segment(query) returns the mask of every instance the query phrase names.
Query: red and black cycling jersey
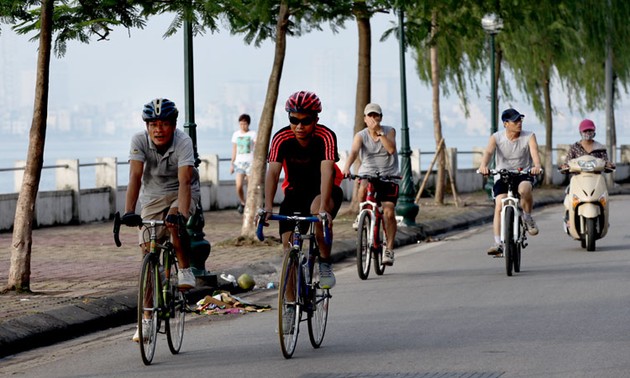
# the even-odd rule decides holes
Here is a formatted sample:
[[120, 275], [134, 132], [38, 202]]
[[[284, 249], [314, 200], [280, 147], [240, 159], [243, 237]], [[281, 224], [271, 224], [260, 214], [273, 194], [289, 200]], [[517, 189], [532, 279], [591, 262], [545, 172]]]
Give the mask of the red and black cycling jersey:
[[[283, 192], [287, 190], [303, 190], [307, 192], [315, 191], [319, 192], [321, 184], [321, 162], [327, 160], [335, 162], [339, 161], [337, 142], [336, 134], [326, 126], [317, 124], [309, 144], [304, 147], [299, 144], [290, 126], [283, 127], [273, 136], [268, 157], [268, 162], [278, 162], [282, 164], [285, 176], [282, 186]], [[340, 186], [343, 175], [335, 163], [334, 185]]]

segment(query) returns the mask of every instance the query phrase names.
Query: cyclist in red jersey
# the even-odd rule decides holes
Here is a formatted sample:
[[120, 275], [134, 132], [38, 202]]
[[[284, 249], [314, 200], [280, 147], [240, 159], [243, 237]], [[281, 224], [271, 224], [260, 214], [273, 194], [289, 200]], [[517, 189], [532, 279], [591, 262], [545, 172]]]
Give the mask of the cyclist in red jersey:
[[[339, 159], [336, 135], [332, 130], [325, 126], [317, 123], [319, 119], [318, 115], [322, 109], [321, 101], [314, 92], [300, 91], [291, 95], [284, 106], [288, 113], [290, 125], [279, 130], [272, 138], [268, 159], [268, 167], [265, 186], [265, 212], [271, 213], [281, 171], [284, 169], [284, 180], [282, 186], [284, 196], [279, 213], [285, 215], [301, 214], [305, 216], [323, 214], [328, 219], [332, 236], [332, 221], [340, 208], [344, 193], [340, 187], [343, 176], [336, 163]], [[332, 268], [330, 256], [331, 246], [325, 243], [322, 224], [316, 223], [316, 236], [320, 251], [320, 287], [331, 289], [336, 281]], [[280, 233], [286, 253], [290, 236], [293, 229], [290, 222], [280, 222]]]

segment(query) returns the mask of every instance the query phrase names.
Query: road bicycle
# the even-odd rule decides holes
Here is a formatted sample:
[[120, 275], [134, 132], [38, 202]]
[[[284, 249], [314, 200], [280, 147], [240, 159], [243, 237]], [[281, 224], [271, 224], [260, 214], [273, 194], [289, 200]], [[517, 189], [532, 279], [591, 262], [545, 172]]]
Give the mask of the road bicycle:
[[386, 234], [384, 231], [384, 223], [382, 205], [376, 187], [378, 183], [386, 182], [402, 178], [399, 176], [381, 176], [379, 172], [374, 175], [357, 175], [351, 174], [347, 176], [352, 179], [368, 180], [367, 189], [366, 200], [360, 203], [360, 212], [358, 218], [356, 259], [358, 276], [364, 281], [368, 278], [370, 269], [371, 261], [374, 260], [374, 270], [377, 275], [383, 275], [386, 267], [383, 263], [383, 249], [387, 242]]
[[530, 171], [499, 169], [501, 170], [491, 169], [488, 174], [495, 175], [499, 175], [499, 180], [501, 180], [508, 186], [507, 196], [502, 199], [502, 205], [500, 219], [500, 235], [503, 246], [503, 254], [495, 257], [504, 257], [507, 276], [512, 276], [514, 272], [520, 272], [521, 264], [521, 251], [528, 246], [527, 240], [525, 223], [522, 217], [523, 212], [520, 206], [520, 200], [515, 179], [523, 175], [530, 175]]
[[[156, 226], [165, 226], [164, 220], [142, 220], [142, 226], [144, 230], [145, 241], [149, 243], [149, 251], [144, 255], [141, 268], [139, 282], [137, 323], [139, 334], [139, 343], [142, 360], [145, 365], [150, 365], [154, 357], [157, 340], [157, 335], [160, 331], [162, 320], [165, 324], [165, 331], [160, 333], [166, 333], [169, 349], [172, 354], [178, 354], [182, 345], [184, 333], [185, 315], [188, 310], [185, 294], [178, 287], [177, 277], [178, 269], [176, 254], [173, 244], [169, 241], [162, 243], [158, 242]], [[117, 248], [122, 245], [119, 238], [119, 231], [121, 223], [120, 213], [116, 212], [114, 223], [114, 237]]]
[[[329, 289], [322, 289], [319, 285], [319, 250], [315, 236], [314, 224], [321, 221], [323, 225], [326, 244], [330, 244], [332, 237], [325, 217], [313, 216], [291, 216], [276, 214], [272, 214], [268, 220], [289, 221], [294, 223], [294, 230], [289, 243], [289, 251], [284, 255], [278, 293], [278, 333], [282, 354], [287, 359], [291, 358], [295, 350], [298, 338], [300, 322], [306, 320], [308, 324], [309, 339], [313, 348], [320, 348], [325, 334], [328, 317], [329, 303], [331, 296]], [[260, 210], [257, 231], [258, 240], [264, 241], [263, 227], [266, 221], [266, 214], [265, 210]], [[308, 231], [304, 234], [300, 231], [308, 224]], [[304, 250], [304, 241], [308, 242], [308, 248]]]

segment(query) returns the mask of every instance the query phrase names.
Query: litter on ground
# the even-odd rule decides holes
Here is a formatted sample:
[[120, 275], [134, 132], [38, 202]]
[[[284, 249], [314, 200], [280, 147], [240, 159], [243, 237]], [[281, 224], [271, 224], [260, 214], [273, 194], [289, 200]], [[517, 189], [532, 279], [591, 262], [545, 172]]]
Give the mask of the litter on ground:
[[205, 297], [197, 302], [197, 309], [193, 311], [200, 314], [214, 315], [229, 314], [242, 314], [250, 312], [261, 312], [270, 310], [272, 306], [254, 304], [232, 295], [228, 292], [224, 291], [220, 291], [211, 296], [209, 295]]

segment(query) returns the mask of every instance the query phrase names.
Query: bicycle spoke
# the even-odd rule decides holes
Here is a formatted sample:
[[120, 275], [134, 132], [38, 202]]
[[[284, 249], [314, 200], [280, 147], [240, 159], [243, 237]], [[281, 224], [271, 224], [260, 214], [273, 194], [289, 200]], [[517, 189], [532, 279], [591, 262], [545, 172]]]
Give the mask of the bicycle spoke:
[[[314, 348], [319, 348], [323, 340], [325, 334], [327, 323], [330, 295], [328, 289], [323, 289], [319, 288], [319, 285], [315, 284], [311, 290], [314, 290], [314, 294], [311, 299], [312, 301], [310, 310], [308, 314], [308, 322], [309, 338], [311, 343]], [[315, 264], [313, 271], [313, 282], [317, 283], [319, 280], [319, 271], [318, 264]]]
[[[173, 282], [173, 278], [166, 281], [168, 285], [167, 291], [171, 294], [167, 306], [169, 309], [169, 317], [166, 321], [166, 329], [168, 346], [172, 354], [178, 354], [181, 348], [183, 342], [186, 306], [186, 300], [184, 294], [178, 289], [177, 284]], [[176, 267], [174, 265], [171, 269], [176, 271]], [[176, 276], [176, 272], [170, 276]]]
[[298, 279], [299, 263], [296, 255], [294, 251], [287, 252], [284, 258], [281, 279], [280, 277], [278, 300], [278, 332], [282, 353], [285, 358], [291, 358], [295, 350], [299, 331], [299, 325], [301, 308], [297, 302], [298, 296]]
[[145, 365], [151, 364], [155, 351], [159, 323], [158, 312], [159, 302], [158, 298], [159, 292], [157, 285], [157, 278], [159, 273], [157, 271], [157, 263], [151, 254], [146, 254], [143, 260], [142, 268], [140, 276], [138, 300], [138, 324], [139, 342], [142, 360]]
[[371, 218], [368, 211], [363, 211], [360, 215], [358, 226], [358, 235], [356, 257], [358, 275], [363, 280], [368, 278], [371, 261], [371, 247], [372, 242], [369, 236], [371, 228]]

